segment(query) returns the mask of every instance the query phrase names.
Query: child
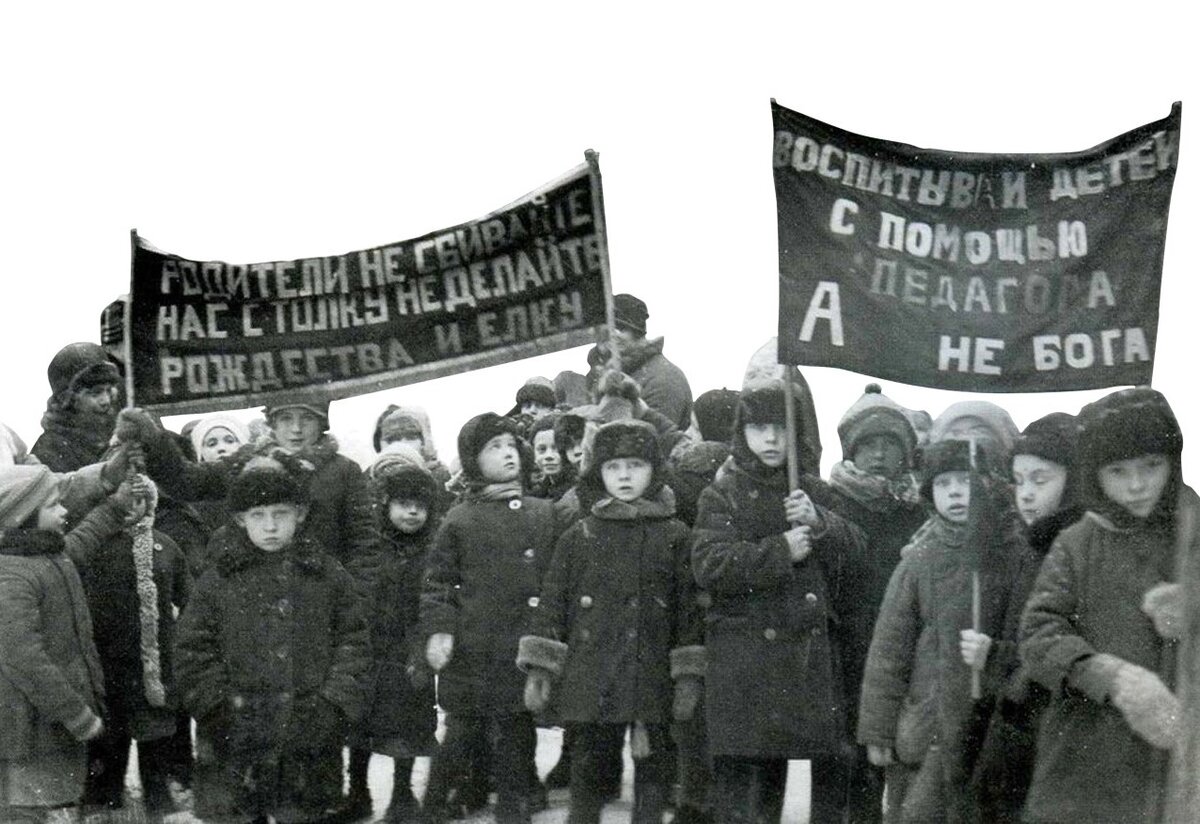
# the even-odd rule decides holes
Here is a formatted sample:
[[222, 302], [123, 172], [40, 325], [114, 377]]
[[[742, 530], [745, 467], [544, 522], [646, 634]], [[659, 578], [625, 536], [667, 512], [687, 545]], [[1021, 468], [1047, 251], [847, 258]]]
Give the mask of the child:
[[[821, 481], [808, 473], [817, 469], [816, 463], [801, 459], [801, 488], [789, 493], [787, 469], [785, 390], [795, 393], [798, 419], [811, 412], [811, 396], [778, 380], [766, 379], [747, 384], [741, 395], [735, 419], [731, 464], [701, 493], [693, 539], [692, 563], [696, 581], [711, 597], [706, 619], [707, 675], [705, 681], [708, 738], [714, 761], [717, 802], [714, 820], [722, 822], [780, 821], [788, 760], [842, 752], [847, 745], [838, 649], [831, 635], [835, 615], [851, 621], [860, 606], [842, 597], [843, 588], [859, 573], [855, 565], [863, 553], [861, 533], [838, 516], [814, 504], [805, 490], [825, 489]], [[820, 451], [815, 434], [800, 431], [804, 457]]]
[[87, 765], [87, 742], [100, 736], [104, 727], [98, 714], [103, 681], [86, 600], [75, 566], [64, 553], [65, 510], [59, 502], [58, 482], [48, 468], [41, 466], [0, 466], [0, 776], [0, 818], [7, 822], [45, 822], [56, 816], [55, 809], [77, 805], [83, 790]]
[[371, 691], [363, 721], [351, 736], [350, 803], [371, 812], [367, 773], [370, 752], [388, 755], [394, 761], [392, 798], [386, 817], [389, 822], [419, 821], [420, 808], [410, 789], [415, 756], [431, 755], [436, 747], [435, 731], [437, 723], [432, 673], [424, 660], [423, 639], [418, 630], [420, 590], [427, 552], [440, 515], [435, 511], [440, 491], [418, 455], [401, 446], [396, 452], [384, 453], [372, 468], [372, 495], [378, 507], [382, 548], [380, 568], [375, 571], [375, 587], [366, 601], [371, 643]]
[[554, 411], [557, 405], [557, 397], [553, 383], [544, 377], [537, 376], [527, 380], [516, 393], [515, 405], [508, 413], [509, 417], [525, 416], [534, 421], [538, 420]]
[[1182, 433], [1164, 396], [1146, 386], [1113, 392], [1080, 411], [1077, 471], [1085, 517], [1059, 534], [1043, 565], [1021, 621], [1021, 659], [1032, 677], [1051, 691], [1051, 701], [1040, 726], [1034, 773], [1025, 809], [1026, 820], [1040, 822], [1155, 822], [1163, 820], [1163, 797], [1172, 745], [1179, 730], [1179, 704], [1173, 692], [1181, 592], [1175, 583], [1177, 542], [1181, 555], [1195, 557], [1198, 550], [1194, 530], [1182, 525], [1195, 516], [1196, 496], [1181, 480]]
[[80, 342], [64, 346], [52, 359], [48, 368], [48, 377], [52, 393], [42, 420], [43, 432], [31, 449], [31, 453], [54, 472], [72, 472], [99, 461], [108, 448], [119, 406], [120, 374], [102, 347], [94, 343]]
[[228, 502], [237, 524], [237, 540], [226, 545], [199, 582], [177, 629], [176, 674], [184, 702], [214, 750], [197, 764], [197, 784], [203, 772], [209, 786], [197, 789], [197, 814], [207, 821], [211, 816], [272, 817], [281, 822], [312, 821], [328, 815], [342, 800], [342, 749], [347, 722], [360, 716], [367, 668], [367, 631], [348, 572], [309, 535], [299, 533], [308, 511], [300, 485], [281, 469], [259, 466], [246, 469], [232, 483]]
[[201, 462], [212, 462], [231, 455], [250, 442], [249, 430], [245, 424], [229, 415], [215, 414], [197, 421], [188, 434], [197, 460]]
[[575, 483], [577, 476], [575, 465], [568, 460], [557, 442], [560, 414], [553, 413], [534, 421], [528, 432], [535, 463], [539, 471], [539, 478], [530, 491], [531, 495], [557, 502]]
[[605, 794], [600, 779], [601, 767], [621, 752], [627, 727], [632, 726], [636, 769], [633, 823], [660, 824], [668, 790], [673, 782], [668, 726], [674, 714], [683, 720], [694, 710], [704, 669], [704, 654], [690, 565], [690, 539], [688, 528], [674, 518], [673, 494], [661, 482], [662, 463], [654, 428], [640, 421], [605, 424], [595, 434], [592, 465], [581, 483], [598, 489], [599, 497], [589, 516], [572, 526], [558, 541], [535, 619], [536, 634], [522, 638], [516, 663], [527, 671], [526, 706], [534, 713], [544, 711], [551, 691], [557, 697], [556, 716], [571, 727], [571, 822], [598, 824]]
[[500, 823], [529, 822], [528, 786], [537, 738], [532, 719], [523, 703], [524, 677], [514, 665], [519, 640], [535, 606], [557, 533], [553, 504], [523, 494], [521, 480], [523, 468], [515, 421], [486, 412], [469, 420], [459, 433], [458, 448], [463, 476], [470, 485], [463, 502], [451, 509], [439, 527], [428, 562], [421, 601], [421, 620], [427, 637], [426, 656], [431, 667], [439, 673], [438, 701], [451, 716], [459, 732], [447, 736], [433, 762], [425, 808], [432, 817], [444, 816], [445, 797], [455, 771], [462, 767], [473, 737], [491, 734], [498, 796], [496, 816]]
[[[922, 497], [933, 504], [935, 513], [905, 548], [888, 584], [866, 660], [857, 728], [859, 743], [866, 745], [871, 764], [886, 768], [889, 822], [966, 821], [972, 812], [967, 785], [982, 732], [972, 727], [971, 664], [980, 670], [984, 659], [996, 669], [1011, 664], [994, 650], [989, 659], [987, 645], [1001, 633], [1008, 599], [1029, 552], [1014, 520], [999, 520], [985, 544], [968, 544], [968, 524], [971, 507], [999, 508], [999, 497], [1008, 495], [1007, 488], [983, 488], [979, 500], [972, 500], [970, 441], [948, 440], [930, 444], [921, 451]], [[972, 571], [978, 568], [982, 591], [980, 632], [964, 636], [972, 627]], [[974, 460], [980, 479], [993, 473], [987, 451], [978, 446]], [[990, 700], [994, 687], [981, 677], [987, 690], [984, 699]]]

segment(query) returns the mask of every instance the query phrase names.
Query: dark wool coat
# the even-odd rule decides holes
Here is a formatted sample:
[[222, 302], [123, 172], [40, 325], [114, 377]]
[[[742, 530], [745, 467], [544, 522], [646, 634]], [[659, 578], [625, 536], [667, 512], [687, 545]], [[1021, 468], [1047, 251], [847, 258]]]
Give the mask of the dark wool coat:
[[545, 500], [526, 496], [509, 501], [467, 500], [450, 509], [439, 527], [427, 564], [421, 599], [421, 620], [425, 638], [436, 633], [449, 633], [455, 638], [450, 664], [439, 674], [438, 699], [446, 711], [468, 714], [500, 714], [524, 711], [523, 695], [525, 676], [516, 666], [519, 637], [527, 633], [558, 531], [553, 504]]
[[108, 416], [80, 413], [74, 410], [64, 410], [50, 407], [42, 418], [43, 431], [30, 451], [43, 464], [56, 473], [73, 472], [100, 460], [106, 452], [115, 425], [115, 414]]
[[[232, 803], [243, 812], [274, 815], [282, 820], [313, 820], [342, 797], [341, 743], [299, 753], [283, 751], [279, 735], [295, 703], [320, 697], [338, 707], [348, 720], [357, 720], [363, 711], [368, 664], [368, 637], [352, 579], [342, 566], [309, 539], [300, 539], [287, 549], [273, 553], [261, 552], [245, 538], [225, 548], [211, 569], [201, 577], [177, 628], [175, 665], [183, 703], [192, 716], [204, 721], [228, 712], [229, 749], [219, 766], [225, 786], [196, 793], [199, 802]], [[231, 813], [219, 807], [197, 811], [202, 817]]]
[[82, 733], [91, 722], [88, 712], [98, 713], [104, 691], [102, 670], [92, 637], [92, 626], [85, 595], [73, 562], [64, 553], [62, 537], [38, 530], [7, 529], [0, 532], [0, 761], [41, 759], [63, 753], [83, 751], [67, 724]]
[[565, 722], [614, 723], [670, 723], [673, 694], [671, 651], [693, 647], [693, 655], [701, 656], [702, 630], [690, 565], [690, 533], [686, 526], [672, 517], [671, 492], [663, 489], [658, 501], [641, 509], [610, 498], [594, 507], [591, 515], [573, 525], [558, 541], [535, 617], [534, 633], [567, 645], [562, 673], [552, 691], [556, 718]]
[[[1021, 659], [1031, 676], [1052, 692], [1051, 702], [1044, 714], [1037, 744], [1037, 760], [1026, 808], [1028, 818], [1055, 822], [1124, 823], [1160, 821], [1163, 789], [1167, 778], [1167, 753], [1148, 744], [1133, 731], [1110, 699], [1113, 684], [1088, 662], [1094, 653], [1107, 653], [1157, 673], [1173, 690], [1177, 644], [1160, 638], [1150, 618], [1140, 610], [1144, 593], [1156, 584], [1175, 579], [1176, 550], [1171, 525], [1119, 527], [1091, 511], [1083, 519], [1060, 534], [1043, 565], [1021, 622]], [[1184, 496], [1195, 497], [1185, 487]]]
[[[841, 752], [847, 741], [838, 648], [831, 636], [840, 620], [853, 620], [859, 605], [843, 597], [863, 553], [861, 532], [832, 512], [817, 506], [825, 527], [813, 536], [813, 551], [801, 562], [793, 565], [783, 533], [789, 529], [782, 502], [789, 492], [785, 470], [748, 472], [744, 458], [726, 466], [716, 481], [701, 494], [693, 537], [692, 566], [697, 583], [712, 596], [706, 619], [707, 674], [705, 703], [712, 755], [748, 758], [808, 758], [820, 754]], [[819, 479], [805, 475], [800, 486], [809, 491], [824, 486]]]
[[[978, 709], [970, 697], [970, 670], [961, 657], [960, 632], [972, 626], [971, 554], [966, 549], [967, 529], [935, 515], [904, 552], [886, 592], [870, 647], [863, 680], [857, 734], [860, 743], [894, 749], [900, 763], [930, 773], [913, 781], [908, 792], [931, 792], [932, 803], [905, 798], [916, 809], [938, 808], [947, 821], [970, 820], [970, 800], [966, 789], [997, 683], [1011, 673], [1016, 657], [1015, 645], [994, 640], [983, 679], [984, 700]], [[1001, 637], [1012, 594], [1024, 570], [1037, 566], [1017, 523], [1006, 519], [994, 536], [994, 544], [980, 549], [981, 609], [980, 631], [997, 640]]]
[[690, 527], [695, 523], [698, 500], [702, 491], [713, 482], [718, 470], [731, 454], [730, 446], [725, 442], [702, 441], [688, 448], [671, 463], [667, 470], [667, 482], [676, 496], [676, 517]]
[[693, 397], [686, 374], [663, 355], [664, 338], [641, 338], [621, 347], [621, 370], [635, 380], [641, 388], [641, 396], [648, 406], [659, 412], [682, 432], [690, 427]]

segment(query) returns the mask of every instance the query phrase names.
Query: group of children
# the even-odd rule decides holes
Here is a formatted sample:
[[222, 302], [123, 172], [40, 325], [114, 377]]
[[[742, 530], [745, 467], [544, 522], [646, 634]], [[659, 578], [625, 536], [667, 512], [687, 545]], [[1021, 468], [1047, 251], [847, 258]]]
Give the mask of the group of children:
[[[389, 406], [376, 423], [377, 458], [365, 472], [338, 452], [325, 403], [304, 397], [269, 406], [257, 437], [231, 418], [203, 419], [181, 440], [140, 410], [118, 411], [115, 371], [79, 344], [51, 367], [53, 421], [93, 414], [108, 420], [109, 436], [72, 442], [69, 427], [46, 428], [62, 461], [0, 467], [0, 799], [8, 821], [50, 821], [81, 799], [90, 809], [119, 807], [131, 740], [136, 740], [147, 807], [162, 816], [190, 807], [203, 820], [300, 822], [364, 817], [372, 811], [366, 769], [372, 752], [394, 760], [390, 821], [444, 821], [457, 815], [470, 782], [496, 790], [495, 820], [528, 823], [539, 804], [534, 756], [538, 724], [563, 725], [572, 824], [598, 823], [628, 738], [635, 765], [632, 821], [659, 824], [672, 805], [676, 821], [780, 822], [789, 759], [812, 761], [811, 821], [929, 821], [1144, 822], [1161, 821], [1180, 716], [1175, 663], [1187, 613], [1179, 569], [1197, 552], [1199, 500], [1181, 480], [1182, 433], [1163, 395], [1146, 387], [1116, 391], [1073, 415], [1051, 414], [1019, 433], [1003, 409], [983, 401], [956, 404], [919, 432], [919, 418], [870, 386], [837, 427], [844, 457], [822, 481], [812, 393], [798, 375], [750, 372], [741, 390], [705, 392], [694, 404], [703, 439], [684, 434], [621, 373], [603, 376], [590, 403], [563, 411], [550, 381], [526, 383], [510, 415], [477, 414], [459, 431], [457, 473], [440, 464], [421, 410]], [[211, 526], [204, 548], [189, 554], [154, 526], [164, 500]], [[424, 799], [411, 792], [414, 758], [433, 756]], [[447, 713], [440, 745], [435, 704]]]

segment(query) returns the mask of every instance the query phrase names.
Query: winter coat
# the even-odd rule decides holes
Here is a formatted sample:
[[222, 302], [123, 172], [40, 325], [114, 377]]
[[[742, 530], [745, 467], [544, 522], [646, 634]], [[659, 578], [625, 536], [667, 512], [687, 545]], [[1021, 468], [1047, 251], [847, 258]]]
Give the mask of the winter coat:
[[92, 620], [94, 637], [104, 673], [108, 708], [111, 718], [125, 720], [132, 738], [147, 740], [173, 735], [178, 704], [174, 679], [173, 648], [176, 609], [183, 611], [191, 589], [191, 577], [184, 554], [171, 539], [157, 530], [153, 531], [153, 577], [157, 594], [157, 649], [161, 682], [165, 693], [165, 702], [155, 705], [148, 701], [143, 662], [142, 603], [140, 597], [133, 551], [133, 539], [128, 531], [120, 530], [95, 549], [73, 554], [87, 598]]
[[[744, 459], [726, 465], [715, 482], [701, 493], [693, 536], [692, 566], [697, 583], [712, 597], [705, 620], [708, 667], [705, 686], [708, 735], [713, 755], [746, 758], [807, 758], [821, 754], [841, 752], [846, 743], [840, 652], [831, 637], [839, 621], [852, 620], [859, 606], [843, 597], [863, 552], [861, 532], [835, 514], [817, 506], [825, 528], [813, 533], [813, 551], [801, 562], [792, 564], [784, 534], [789, 528], [782, 503], [789, 491], [785, 470], [748, 469]], [[814, 491], [824, 486], [818, 478], [804, 475], [800, 488]]]
[[81, 767], [86, 759], [86, 746], [78, 740], [95, 721], [103, 694], [103, 676], [92, 636], [92, 627], [82, 586], [73, 563], [64, 553], [62, 536], [38, 530], [8, 529], [0, 533], [0, 804], [30, 802], [10, 795], [6, 762], [22, 762], [25, 782], [32, 778], [39, 786], [34, 790], [45, 805], [72, 803], [83, 793], [82, 770], [71, 781], [61, 773], [63, 761], [76, 760]]
[[664, 338], [640, 338], [623, 345], [620, 350], [621, 371], [633, 378], [641, 388], [641, 398], [649, 406], [663, 415], [682, 432], [691, 426], [692, 406], [692, 393], [685, 373], [663, 355]]
[[367, 709], [354, 737], [376, 752], [394, 757], [412, 757], [431, 754], [436, 745], [434, 735], [437, 724], [433, 675], [424, 659], [424, 639], [419, 626], [419, 609], [422, 581], [432, 533], [428, 526], [419, 533], [411, 535], [399, 532], [389, 525], [384, 528], [378, 569], [372, 571], [373, 587], [364, 605], [369, 628], [371, 665]]
[[[932, 774], [915, 778], [909, 792], [933, 790], [933, 804], [908, 797], [904, 803], [918, 809], [937, 808], [945, 821], [970, 820], [970, 798], [965, 791], [998, 682], [1010, 673], [1016, 658], [1015, 646], [994, 640], [982, 679], [984, 696], [978, 707], [970, 696], [971, 669], [962, 660], [959, 632], [972, 626], [972, 554], [967, 547], [967, 527], [934, 515], [903, 552], [887, 589], [870, 646], [863, 679], [857, 735], [860, 743], [893, 749], [902, 765], [921, 766]], [[1002, 522], [990, 545], [978, 548], [981, 591], [980, 631], [996, 640], [1001, 636], [1011, 596], [1023, 571], [1037, 565], [1016, 523], [1010, 519]]]
[[668, 484], [676, 496], [676, 516], [690, 527], [695, 523], [697, 506], [700, 494], [714, 480], [718, 470], [731, 454], [728, 443], [712, 441], [703, 441], [686, 448], [668, 468]]
[[[341, 738], [296, 753], [282, 747], [282, 732], [296, 706], [325, 701], [338, 708], [348, 721], [358, 720], [363, 710], [368, 662], [368, 636], [353, 580], [337, 560], [321, 551], [311, 539], [301, 538], [286, 549], [271, 553], [256, 549], [243, 532], [241, 541], [226, 546], [199, 581], [177, 627], [175, 666], [183, 704], [202, 726], [222, 722], [229, 744], [220, 761], [226, 792], [197, 793], [198, 801], [220, 803], [232, 797], [237, 812], [274, 815], [281, 820], [313, 820], [342, 798]], [[219, 809], [197, 810], [203, 818], [232, 812]]]
[[[669, 723], [673, 696], [672, 661], [689, 655], [694, 661], [691, 675], [701, 675], [703, 658], [701, 622], [690, 565], [690, 535], [687, 527], [673, 517], [674, 503], [671, 491], [663, 487], [653, 500], [640, 499], [632, 505], [608, 497], [594, 506], [590, 515], [572, 526], [559, 538], [534, 619], [534, 634], [561, 644], [550, 648], [562, 657], [561, 667], [536, 657], [520, 659], [523, 664], [540, 665], [562, 673], [552, 691], [556, 718], [568, 723]], [[531, 646], [522, 640], [522, 654]]]
[[43, 431], [29, 452], [43, 464], [58, 473], [72, 472], [99, 461], [106, 452], [115, 425], [115, 413], [111, 416], [82, 413], [76, 410], [62, 410], [53, 405], [45, 413], [42, 420]]
[[[1156, 673], [1174, 690], [1177, 644], [1160, 637], [1141, 606], [1144, 593], [1156, 584], [1176, 579], [1176, 550], [1171, 523], [1120, 528], [1093, 511], [1061, 533], [1045, 560], [1021, 621], [1021, 659], [1031, 676], [1052, 692], [1038, 738], [1035, 772], [1025, 808], [1028, 818], [1059, 822], [1150, 822], [1160, 820], [1169, 756], [1138, 737], [1111, 701], [1112, 678], [1093, 664], [1093, 654], [1107, 653]], [[1180, 498], [1195, 500], [1194, 493], [1185, 487]], [[1191, 555], [1200, 549], [1193, 538]]]
[[496, 714], [523, 712], [524, 674], [516, 667], [518, 641], [527, 631], [553, 551], [558, 529], [553, 504], [542, 499], [525, 496], [511, 500], [488, 501], [470, 498], [452, 508], [439, 526], [428, 561], [421, 599], [420, 614], [425, 638], [437, 633], [450, 633], [454, 638], [452, 657], [438, 679], [438, 703], [447, 711], [468, 714]]

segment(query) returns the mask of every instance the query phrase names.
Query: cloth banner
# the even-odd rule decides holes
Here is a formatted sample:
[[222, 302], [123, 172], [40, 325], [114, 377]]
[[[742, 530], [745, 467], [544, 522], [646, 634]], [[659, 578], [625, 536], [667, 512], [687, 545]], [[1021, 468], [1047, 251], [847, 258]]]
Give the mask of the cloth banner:
[[136, 404], [169, 414], [265, 405], [306, 391], [330, 399], [371, 392], [594, 342], [607, 317], [607, 265], [598, 175], [585, 163], [513, 204], [480, 219], [410, 240], [335, 256], [250, 264], [188, 260], [156, 249], [134, 233], [130, 323]]
[[972, 154], [929, 150], [852, 134], [773, 103], [773, 166], [777, 204], [780, 272], [779, 333], [781, 363], [837, 367], [908, 384], [975, 392], [1035, 392], [1149, 383], [1152, 373], [1167, 218], [1178, 157], [1181, 105], [1176, 103], [1168, 116], [1081, 152], [1054, 154]]

